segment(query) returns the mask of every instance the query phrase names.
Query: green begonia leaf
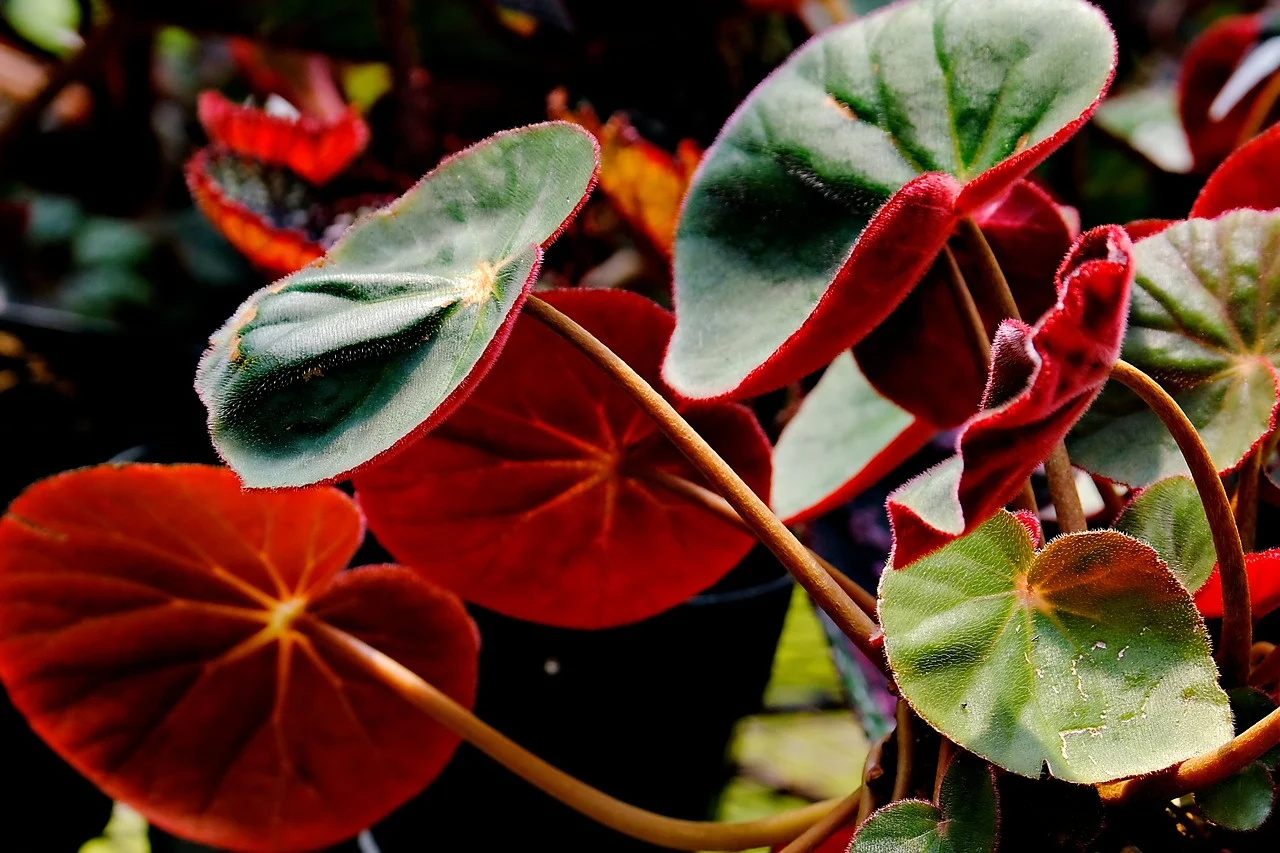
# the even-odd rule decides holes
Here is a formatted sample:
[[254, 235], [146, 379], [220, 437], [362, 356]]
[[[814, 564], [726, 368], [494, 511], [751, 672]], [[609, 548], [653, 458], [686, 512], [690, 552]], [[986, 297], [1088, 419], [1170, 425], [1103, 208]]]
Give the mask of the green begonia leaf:
[[[1241, 209], [1213, 219], [1184, 221], [1135, 244], [1136, 276], [1122, 357], [1162, 383], [1195, 425], [1220, 472], [1235, 468], [1274, 424], [1277, 397], [1275, 368], [1280, 362], [1280, 301], [1274, 297], [1280, 285], [1280, 213]], [[1164, 425], [1133, 393], [1113, 381], [1068, 439], [1072, 462], [1116, 482], [1142, 486], [1173, 475], [1190, 473]]]
[[1220, 689], [1204, 625], [1187, 592], [1150, 547], [1115, 531], [1093, 531], [1056, 538], [1037, 555], [1026, 529], [1009, 513], [1003, 511], [973, 532], [901, 569], [884, 573], [880, 591], [880, 612], [887, 656], [902, 694], [924, 720], [958, 744], [1015, 773], [1036, 778], [1044, 766], [1057, 778], [1078, 783], [1097, 783], [1156, 771], [1218, 746], [1233, 736], [1227, 695]]
[[1150, 545], [1189, 592], [1194, 592], [1204, 584], [1214, 568], [1216, 557], [1210, 528], [1198, 491], [1188, 477], [1172, 477], [1156, 483], [1145, 490], [1129, 504], [1114, 525], [1116, 529]]
[[1214, 823], [1225, 828], [1238, 831], [1249, 831], [1259, 828], [1271, 814], [1276, 794], [1275, 786], [1270, 771], [1262, 762], [1253, 762], [1238, 773], [1219, 783], [1196, 793], [1196, 803], [1207, 818]]
[[574, 125], [554, 122], [499, 134], [446, 160], [398, 200], [353, 225], [325, 257], [253, 295], [214, 337], [197, 374], [197, 388], [209, 411], [209, 425], [216, 448], [249, 487], [295, 486], [341, 478], [439, 421], [460, 403], [499, 351], [539, 266], [542, 248], [578, 209], [594, 182], [598, 158], [594, 138]]
[[694, 177], [677, 227], [674, 268], [677, 326], [663, 374], [674, 389], [688, 397], [747, 396], [784, 385], [823, 366], [881, 322], [923, 275], [960, 218], [999, 196], [1071, 135], [1090, 116], [1112, 75], [1116, 43], [1104, 16], [1083, 0], [911, 0], [817, 35], [755, 89], [725, 126]]
[[848, 853], [991, 853], [995, 848], [998, 835], [998, 801], [995, 783], [990, 767], [966, 753], [959, 753], [949, 764], [940, 789], [937, 805], [921, 800], [899, 800], [873, 813], [858, 829]]
[[833, 361], [779, 437], [774, 453], [774, 467], [771, 504], [776, 514], [788, 523], [815, 517], [870, 486], [928, 442], [936, 430], [879, 394], [860, 372], [851, 353], [844, 353]]

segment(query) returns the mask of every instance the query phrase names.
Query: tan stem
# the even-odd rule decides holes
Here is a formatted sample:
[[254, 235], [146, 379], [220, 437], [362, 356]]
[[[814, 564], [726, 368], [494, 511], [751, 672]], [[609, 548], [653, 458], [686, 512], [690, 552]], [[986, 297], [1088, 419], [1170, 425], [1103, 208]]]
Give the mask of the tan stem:
[[677, 819], [656, 814], [613, 798], [542, 760], [482, 721], [400, 663], [353, 636], [309, 616], [304, 616], [309, 632], [442, 725], [548, 795], [613, 830], [656, 846], [685, 851], [711, 850], [734, 851], [788, 843], [840, 805], [838, 801], [829, 800], [769, 818], [737, 823], [702, 822]]
[[1254, 100], [1245, 118], [1235, 141], [1235, 147], [1238, 148], [1257, 136], [1280, 96], [1280, 72], [1272, 75]]
[[810, 853], [836, 832], [855, 818], [863, 798], [863, 789], [859, 788], [843, 800], [824, 817], [778, 852], [781, 853]]
[[990, 336], [954, 254], [949, 246], [944, 246], [942, 255], [947, 267], [948, 274], [947, 279], [950, 291], [957, 307], [965, 319], [967, 338], [976, 361], [982, 371], [986, 372], [990, 359]]
[[1244, 551], [1252, 551], [1256, 541], [1259, 486], [1265, 442], [1261, 442], [1246, 458], [1240, 469], [1234, 503], [1235, 520]]
[[1075, 482], [1074, 473], [1064, 444], [1059, 442], [1045, 462], [1045, 471], [1057, 518], [1058, 527], [1062, 533], [1077, 533], [1087, 530], [1087, 521]]
[[815, 602], [871, 661], [887, 673], [887, 667], [878, 639], [879, 627], [815, 560], [806, 548], [737, 474], [667, 401], [626, 363], [579, 324], [535, 295], [529, 295], [525, 310], [556, 332], [613, 377], [654, 421], [659, 428], [686, 457], [714, 489], [723, 496], [759, 539], [797, 580]]
[[1265, 651], [1262, 658], [1253, 669], [1249, 678], [1249, 684], [1260, 688], [1268, 686], [1280, 679], [1280, 648], [1274, 647]]
[[1107, 515], [1106, 522], [1109, 524], [1115, 521], [1122, 513], [1125, 507], [1125, 501], [1113, 484], [1094, 474], [1091, 478], [1099, 492], [1105, 506]]
[[895, 778], [891, 800], [895, 801], [905, 798], [910, 791], [914, 758], [914, 735], [912, 723], [912, 711], [905, 700], [899, 698], [895, 714], [897, 725], [896, 743], [897, 747]]
[[954, 753], [954, 743], [944, 735], [940, 735], [940, 740], [933, 792], [933, 803], [938, 804], [940, 796], [941, 787]]
[[[644, 473], [644, 479], [659, 485], [700, 505], [749, 534], [754, 533], [726, 500], [717, 494], [680, 476], [659, 470], [649, 470]], [[810, 549], [811, 557], [820, 564], [861, 609], [870, 614], [874, 614], [879, 606], [876, 597], [846, 575], [820, 555]]]
[[1197, 488], [1210, 526], [1222, 583], [1224, 616], [1220, 642], [1219, 661], [1225, 679], [1232, 684], [1247, 684], [1252, 633], [1250, 596], [1242, 544], [1229, 501], [1214, 463], [1193, 425], [1170, 395], [1157, 383], [1139, 369], [1121, 360], [1112, 369], [1111, 376], [1136, 393], [1161, 420], [1179, 447]]

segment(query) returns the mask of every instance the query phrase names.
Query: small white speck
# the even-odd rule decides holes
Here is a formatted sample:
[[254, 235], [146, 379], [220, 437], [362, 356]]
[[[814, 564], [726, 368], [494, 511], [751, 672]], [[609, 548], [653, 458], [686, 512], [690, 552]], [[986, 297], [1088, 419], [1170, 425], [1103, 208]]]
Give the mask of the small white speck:
[[1099, 641], [1094, 644], [1093, 649], [1107, 649], [1107, 644], [1103, 641]]
[[1124, 659], [1125, 654], [1129, 647], [1126, 646], [1119, 651], [1118, 655], [1118, 659]]
[[559, 674], [561, 667], [560, 662], [555, 658], [548, 658], [544, 663], [544, 671], [547, 675], [552, 676]]

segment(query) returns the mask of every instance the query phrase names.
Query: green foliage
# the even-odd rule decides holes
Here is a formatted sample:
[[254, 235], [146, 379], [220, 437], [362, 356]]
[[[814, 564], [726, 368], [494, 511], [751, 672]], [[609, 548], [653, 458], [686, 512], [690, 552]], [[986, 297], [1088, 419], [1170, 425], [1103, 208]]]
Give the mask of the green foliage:
[[1207, 818], [1220, 826], [1237, 831], [1247, 831], [1256, 829], [1262, 825], [1270, 815], [1275, 798], [1275, 786], [1267, 766], [1260, 762], [1253, 762], [1238, 773], [1227, 779], [1196, 794], [1196, 803]]
[[1116, 529], [1144, 542], [1154, 548], [1180, 582], [1191, 592], [1195, 592], [1208, 579], [1216, 562], [1211, 530], [1197, 490], [1189, 478], [1179, 476], [1160, 481], [1142, 492], [1124, 511], [1115, 524]]
[[[1212, 220], [1188, 220], [1135, 244], [1136, 276], [1122, 358], [1163, 382], [1196, 428], [1220, 471], [1232, 470], [1267, 432], [1277, 403], [1273, 367], [1280, 362], [1280, 304], [1271, 297], [1280, 285], [1280, 267], [1271, 260], [1280, 250], [1280, 213], [1237, 210]], [[1074, 462], [1113, 481], [1140, 487], [1169, 476], [1189, 473], [1181, 454], [1158, 418], [1129, 391], [1113, 382], [1077, 426], [1067, 447]]]
[[874, 813], [859, 829], [848, 853], [990, 853], [995, 849], [998, 833], [998, 805], [995, 784], [990, 769], [982, 762], [965, 753], [959, 753], [946, 770], [937, 805], [919, 800], [904, 800], [893, 803]]
[[1060, 537], [1035, 554], [1029, 535], [1011, 514], [1002, 512], [973, 532], [900, 570], [886, 572], [881, 585], [880, 611], [888, 658], [903, 695], [921, 717], [958, 744], [1011, 771], [1035, 778], [1046, 764], [1050, 773], [1068, 782], [1095, 783], [1155, 771], [1224, 743], [1233, 735], [1227, 696], [1218, 685], [1205, 628], [1188, 594], [1151, 548], [1116, 531], [1096, 531]]

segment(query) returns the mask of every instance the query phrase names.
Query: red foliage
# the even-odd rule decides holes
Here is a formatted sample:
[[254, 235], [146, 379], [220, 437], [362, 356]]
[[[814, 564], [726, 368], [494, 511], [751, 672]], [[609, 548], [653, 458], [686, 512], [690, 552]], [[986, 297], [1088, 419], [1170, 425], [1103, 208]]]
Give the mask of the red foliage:
[[200, 94], [198, 105], [199, 118], [211, 140], [244, 157], [269, 165], [286, 167], [313, 184], [324, 184], [346, 169], [364, 149], [369, 139], [368, 127], [356, 111], [351, 109], [332, 121], [305, 115], [295, 119], [273, 115], [256, 108], [234, 104], [216, 91], [206, 91]]
[[[813, 853], [847, 853], [858, 827], [853, 822], [838, 829], [813, 849]], [[785, 846], [781, 845], [772, 849], [774, 853], [779, 853]]]
[[[701, 484], [700, 477], [623, 390], [604, 372], [534, 318], [521, 318], [493, 369], [449, 419], [391, 461], [354, 476], [357, 497], [380, 541], [401, 561], [460, 594], [464, 599], [515, 617], [566, 627], [597, 628], [633, 622], [666, 610], [717, 581], [752, 547], [752, 537], [661, 481], [670, 476]], [[578, 290], [546, 292], [542, 296], [581, 323], [660, 390], [658, 367], [674, 324], [669, 314], [642, 297], [619, 291]], [[769, 494], [771, 448], [749, 409], [732, 403], [691, 405], [675, 401], [692, 424], [762, 497]]]
[[346, 658], [326, 648], [320, 626], [336, 627], [388, 653], [463, 705], [474, 700], [478, 646], [476, 631], [457, 598], [400, 567], [378, 566], [342, 572], [364, 535], [360, 513], [345, 495], [329, 486], [282, 492], [242, 492], [233, 472], [213, 467], [129, 465], [91, 468], [57, 476], [28, 488], [0, 523], [0, 674], [13, 702], [54, 750], [110, 795], [131, 804], [157, 825], [206, 845], [249, 851], [304, 851], [334, 843], [377, 821], [432, 780], [449, 760], [459, 740]]
[[1269, 210], [1280, 207], [1280, 125], [1276, 125], [1236, 150], [1210, 175], [1191, 209], [1190, 218], [1214, 218], [1233, 209], [1246, 208]]
[[[1245, 554], [1245, 565], [1249, 584], [1252, 614], [1254, 619], [1260, 618], [1280, 607], [1280, 549], [1272, 549], [1267, 551]], [[1195, 602], [1202, 615], [1208, 618], [1221, 618], [1223, 614], [1222, 588], [1219, 570], [1216, 564], [1211, 575], [1195, 594]]]
[[999, 327], [992, 350], [992, 363], [981, 411], [965, 424], [957, 439], [957, 455], [893, 492], [887, 507], [894, 532], [893, 566], [900, 568], [982, 523], [1019, 493], [1026, 479], [1091, 404], [1101, 390], [1119, 353], [1124, 333], [1133, 271], [1130, 240], [1122, 228], [1108, 225], [1083, 234], [1064, 262], [1057, 275], [1058, 304], [1033, 327], [1008, 319]]
[[[979, 410], [987, 372], [973, 349], [969, 319], [952, 294], [950, 264], [940, 255], [919, 284], [882, 324], [853, 348], [862, 372], [880, 393], [919, 418], [940, 428], [958, 427]], [[1054, 275], [1079, 231], [1074, 209], [1061, 207], [1043, 190], [1028, 181], [1019, 181], [1007, 194], [975, 215], [1004, 271], [1023, 317], [1033, 322], [1055, 303]], [[1004, 317], [1001, 306], [987, 296], [986, 289], [975, 289], [974, 298], [986, 329], [994, 329]], [[969, 247], [955, 245], [954, 253], [965, 281], [975, 281], [983, 274], [981, 263]]]

